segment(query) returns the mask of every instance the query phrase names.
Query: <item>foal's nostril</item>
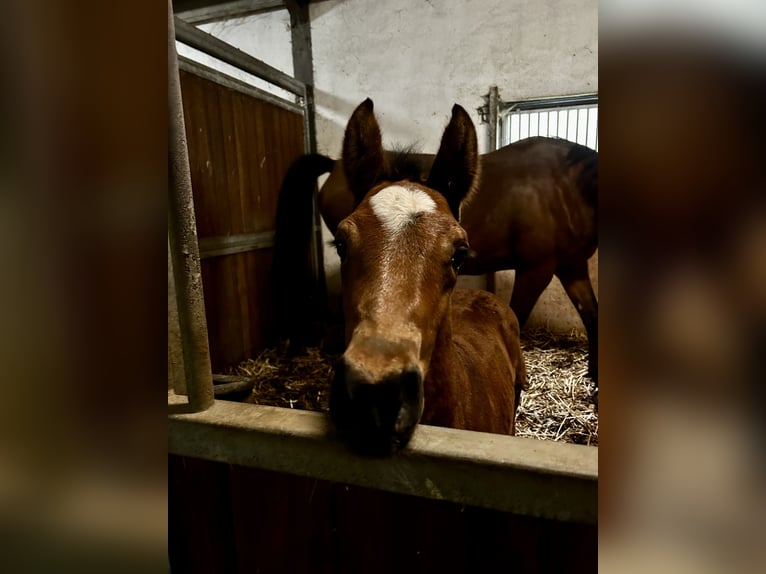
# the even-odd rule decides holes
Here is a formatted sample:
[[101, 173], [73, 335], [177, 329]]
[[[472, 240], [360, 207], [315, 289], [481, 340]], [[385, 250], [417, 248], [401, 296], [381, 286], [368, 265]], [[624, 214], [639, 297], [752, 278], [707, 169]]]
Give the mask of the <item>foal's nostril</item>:
[[333, 421], [343, 437], [359, 451], [371, 453], [389, 453], [397, 447], [405, 445], [422, 412], [422, 376], [418, 368], [411, 368], [387, 374], [382, 380], [372, 381], [361, 372], [345, 361], [341, 361], [337, 367], [331, 391], [330, 412]]

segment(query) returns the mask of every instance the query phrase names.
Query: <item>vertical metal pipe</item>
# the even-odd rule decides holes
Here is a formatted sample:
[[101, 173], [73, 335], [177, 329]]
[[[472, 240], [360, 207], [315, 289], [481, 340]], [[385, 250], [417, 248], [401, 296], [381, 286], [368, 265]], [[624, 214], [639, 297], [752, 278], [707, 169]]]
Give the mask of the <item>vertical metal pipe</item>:
[[489, 90], [488, 109], [488, 146], [487, 151], [490, 152], [497, 150], [497, 133], [498, 117], [499, 95], [498, 86], [491, 86]]
[[[305, 84], [303, 99], [304, 148], [306, 153], [316, 153], [317, 149], [315, 114], [313, 63], [313, 53], [310, 22], [310, 15], [308, 3], [295, 0], [286, 0], [285, 4], [290, 14], [293, 68], [296, 79]], [[312, 273], [316, 279], [317, 291], [314, 295], [317, 301], [325, 301], [325, 283], [321, 218], [319, 209], [317, 192], [312, 195], [313, 231], [311, 243], [311, 255]]]
[[185, 372], [183, 362], [183, 355], [182, 340], [179, 321], [177, 300], [175, 288], [175, 283], [170, 245], [168, 237], [168, 388], [173, 390], [177, 395], [187, 395], [186, 387]]
[[579, 127], [581, 115], [581, 109], [577, 109], [576, 112], [576, 126], [575, 131], [576, 133], [575, 138], [575, 142], [576, 140], [579, 144]]
[[[497, 86], [490, 86], [488, 97], [488, 119], [487, 142], [487, 153], [497, 150], [498, 137], [497, 135], [498, 119], [499, 92]], [[495, 272], [488, 272], [485, 277], [486, 290], [493, 293], [497, 292], [496, 277]]]
[[598, 118], [596, 118], [596, 130], [594, 148], [597, 152], [598, 150]]
[[[512, 125], [511, 137], [511, 141], [518, 141], [520, 138], [521, 123], [520, 122], [520, 116], [518, 112], [514, 112], [513, 117], [516, 120], [515, 123], [516, 126], [514, 130]], [[513, 125], [513, 118], [512, 123]]]
[[207, 410], [214, 402], [212, 374], [205, 316], [199, 253], [190, 174], [176, 47], [172, 2], [168, 0], [168, 101], [169, 123], [168, 139], [169, 165], [169, 210], [168, 219], [170, 247], [183, 352], [183, 360], [190, 408], [196, 411]]
[[[499, 96], [498, 87], [495, 85], [490, 87], [488, 101], [488, 147], [487, 152], [491, 152], [497, 150], [497, 134], [498, 118]], [[486, 276], [486, 290], [492, 293], [497, 293], [496, 276], [494, 272], [489, 272]]]
[[542, 135], [540, 133], [541, 120], [542, 112], [538, 111], [537, 114], [537, 131], [536, 135], [538, 136]]

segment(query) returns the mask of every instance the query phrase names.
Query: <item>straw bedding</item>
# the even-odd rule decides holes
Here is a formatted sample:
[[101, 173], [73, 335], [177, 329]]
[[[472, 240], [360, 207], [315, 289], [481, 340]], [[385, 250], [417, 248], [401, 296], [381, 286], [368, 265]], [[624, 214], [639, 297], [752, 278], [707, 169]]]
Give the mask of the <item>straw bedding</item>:
[[[516, 436], [583, 444], [594, 446], [598, 444], [598, 416], [591, 398], [595, 385], [587, 376], [587, 340], [574, 336], [557, 336], [543, 331], [523, 332], [521, 342], [527, 370], [528, 388], [522, 395], [517, 413]], [[291, 357], [281, 348], [266, 350], [255, 358], [245, 361], [232, 370], [234, 374], [254, 379], [253, 391], [245, 402], [257, 404], [326, 412], [329, 407], [329, 382], [335, 357], [315, 348], [310, 348], [304, 353]]]

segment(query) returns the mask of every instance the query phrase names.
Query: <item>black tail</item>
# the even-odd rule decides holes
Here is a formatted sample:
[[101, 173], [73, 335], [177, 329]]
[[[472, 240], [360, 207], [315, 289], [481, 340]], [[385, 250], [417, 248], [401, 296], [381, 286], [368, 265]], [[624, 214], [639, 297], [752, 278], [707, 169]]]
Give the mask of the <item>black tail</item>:
[[288, 170], [279, 193], [277, 206], [272, 271], [275, 301], [277, 339], [290, 340], [291, 347], [300, 347], [311, 343], [319, 325], [324, 291], [324, 285], [317, 281], [312, 270], [310, 247], [313, 228], [312, 200], [318, 176], [331, 171], [336, 161], [320, 154], [307, 154], [297, 159]]
[[578, 144], [573, 144], [566, 157], [568, 165], [581, 165], [581, 171], [578, 180], [579, 185], [584, 198], [591, 207], [596, 207], [598, 200], [598, 153], [592, 149]]

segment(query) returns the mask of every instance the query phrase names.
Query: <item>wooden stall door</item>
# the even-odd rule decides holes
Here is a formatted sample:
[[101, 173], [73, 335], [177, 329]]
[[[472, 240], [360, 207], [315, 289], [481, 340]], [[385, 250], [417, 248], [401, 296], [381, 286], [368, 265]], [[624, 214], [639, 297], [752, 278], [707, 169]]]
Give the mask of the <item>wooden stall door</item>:
[[[273, 333], [274, 321], [271, 277], [272, 243], [278, 192], [289, 165], [304, 152], [303, 116], [187, 72], [180, 72], [197, 228], [203, 257], [201, 265], [212, 367], [214, 372], [221, 372], [260, 351]], [[258, 242], [261, 246], [241, 253], [205, 256], [213, 246], [231, 245], [232, 241]]]
[[246, 573], [277, 574], [402, 574], [411, 572], [447, 574], [520, 573], [568, 574], [591, 573], [597, 570], [597, 524], [566, 523], [390, 493], [275, 472], [171, 455], [169, 461], [169, 553], [173, 574]]

